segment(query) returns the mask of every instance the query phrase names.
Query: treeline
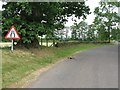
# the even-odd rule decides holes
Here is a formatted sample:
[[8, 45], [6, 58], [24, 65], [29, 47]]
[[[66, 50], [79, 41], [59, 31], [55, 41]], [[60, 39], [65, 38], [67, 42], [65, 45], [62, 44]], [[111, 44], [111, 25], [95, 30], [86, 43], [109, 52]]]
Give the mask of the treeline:
[[99, 6], [95, 8], [94, 14], [96, 15], [96, 16], [93, 23], [90, 25], [86, 24], [88, 23], [84, 21], [86, 20], [84, 20], [77, 24], [76, 22], [72, 27], [71, 25], [72, 33], [72, 39], [74, 40], [85, 41], [100, 42], [110, 42], [112, 40], [120, 41], [120, 29], [118, 25], [120, 22], [120, 15], [118, 14], [118, 10], [120, 6], [120, 2], [106, 2], [100, 1], [99, 4]]

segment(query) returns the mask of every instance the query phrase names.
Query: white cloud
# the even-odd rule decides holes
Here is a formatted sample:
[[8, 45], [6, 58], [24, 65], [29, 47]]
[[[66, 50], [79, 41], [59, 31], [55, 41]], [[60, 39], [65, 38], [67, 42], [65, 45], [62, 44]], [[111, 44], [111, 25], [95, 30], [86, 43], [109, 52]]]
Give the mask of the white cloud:
[[2, 1], [0, 1], [0, 10], [2, 10]]
[[2, 7], [3, 4], [7, 4], [4, 2], [0, 1], [0, 10], [3, 10]]

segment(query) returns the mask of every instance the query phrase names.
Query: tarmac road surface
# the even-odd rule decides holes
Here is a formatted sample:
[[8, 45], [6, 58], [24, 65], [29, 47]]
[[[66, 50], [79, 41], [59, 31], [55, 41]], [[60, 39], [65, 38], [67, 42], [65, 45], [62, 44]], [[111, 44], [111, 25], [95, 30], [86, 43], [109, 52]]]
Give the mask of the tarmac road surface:
[[105, 46], [98, 48], [93, 49], [86, 51], [81, 52], [77, 54], [72, 58], [74, 59], [69, 59], [62, 62], [58, 64], [57, 64], [49, 70], [41, 74], [36, 81], [33, 82], [27, 87], [32, 88], [118, 88], [118, 46], [116, 45], [114, 46]]

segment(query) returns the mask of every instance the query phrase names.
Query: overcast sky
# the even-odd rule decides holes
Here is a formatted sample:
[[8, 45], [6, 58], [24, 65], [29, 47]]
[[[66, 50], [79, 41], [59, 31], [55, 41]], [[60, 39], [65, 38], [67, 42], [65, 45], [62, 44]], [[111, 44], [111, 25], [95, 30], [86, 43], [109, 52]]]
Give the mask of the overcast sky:
[[[90, 8], [91, 12], [93, 12], [96, 6], [97, 8], [98, 5], [100, 0], [89, 0], [87, 1], [86, 2], [86, 6], [87, 4]], [[87, 16], [86, 22], [89, 24], [91, 24], [93, 21], [95, 16], [94, 13], [91, 13], [91, 14]], [[65, 26], [69, 26], [73, 25], [74, 22], [70, 19], [72, 18], [69, 18], [67, 24], [66, 22]], [[1, 0], [0, 2], [0, 10], [2, 10], [2, 6], [3, 2]], [[82, 20], [77, 20], [77, 22], [80, 22]]]
[[85, 4], [89, 6], [92, 13], [91, 14], [87, 16], [86, 22], [88, 22], [88, 24], [91, 24], [94, 19], [95, 16], [93, 12], [94, 12], [95, 6], [96, 8], [99, 4], [99, 1], [101, 0], [89, 0], [86, 2], [87, 3]]
[[[85, 21], [90, 25], [93, 21], [95, 16], [93, 12], [94, 12], [95, 6], [96, 8], [99, 4], [99, 1], [101, 0], [88, 0], [88, 2], [87, 0], [85, 4], [90, 7], [90, 12], [92, 12], [92, 13], [88, 15], [86, 20]], [[64, 25], [69, 26], [73, 25], [74, 22], [70, 19], [72, 18], [69, 18], [69, 21]], [[77, 20], [77, 22], [80, 22], [82, 20]]]

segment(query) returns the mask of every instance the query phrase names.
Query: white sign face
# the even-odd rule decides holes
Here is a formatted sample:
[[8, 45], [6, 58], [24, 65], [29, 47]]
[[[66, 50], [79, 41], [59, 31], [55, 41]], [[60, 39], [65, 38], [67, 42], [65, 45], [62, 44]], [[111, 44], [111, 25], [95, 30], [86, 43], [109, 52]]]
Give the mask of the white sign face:
[[8, 34], [6, 38], [19, 38], [19, 37], [16, 32], [14, 28], [12, 28], [12, 29]]
[[17, 32], [14, 26], [12, 26], [11, 29], [10, 29], [5, 37], [7, 39], [14, 39], [19, 40], [20, 38], [20, 37]]

